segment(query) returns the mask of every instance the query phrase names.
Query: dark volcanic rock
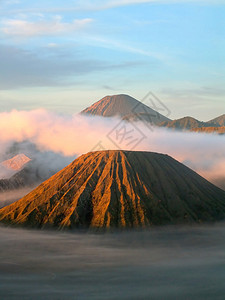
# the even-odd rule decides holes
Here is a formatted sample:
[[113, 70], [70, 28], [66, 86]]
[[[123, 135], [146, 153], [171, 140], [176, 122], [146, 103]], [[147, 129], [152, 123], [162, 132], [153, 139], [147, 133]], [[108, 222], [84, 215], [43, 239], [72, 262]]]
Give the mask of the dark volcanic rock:
[[121, 228], [140, 227], [155, 225], [199, 222], [220, 220], [225, 218], [225, 192], [213, 185], [193, 171], [167, 155], [148, 152], [116, 151], [98, 151], [83, 155], [59, 172], [43, 183], [29, 194], [18, 201], [0, 210], [0, 220], [12, 224], [20, 224], [37, 227], [52, 226], [63, 228], [90, 227], [98, 228], [113, 227]]

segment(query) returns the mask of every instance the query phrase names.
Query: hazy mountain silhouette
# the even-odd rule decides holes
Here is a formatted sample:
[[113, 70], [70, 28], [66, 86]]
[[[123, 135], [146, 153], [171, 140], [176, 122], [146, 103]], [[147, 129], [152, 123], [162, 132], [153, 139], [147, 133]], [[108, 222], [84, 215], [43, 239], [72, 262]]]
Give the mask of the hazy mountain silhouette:
[[178, 119], [170, 121], [165, 121], [158, 124], [157, 125], [162, 127], [166, 127], [171, 129], [189, 131], [204, 133], [211, 133], [224, 134], [225, 132], [225, 115], [216, 118], [212, 120], [205, 122], [203, 122], [191, 117], [185, 117]]
[[159, 126], [175, 129], [184, 130], [190, 130], [199, 128], [203, 128], [212, 126], [214, 125], [206, 122], [203, 122], [189, 116], [170, 121], [166, 121], [159, 124]]
[[0, 163], [0, 179], [12, 177], [11, 176], [23, 169], [26, 165], [31, 159], [24, 154], [23, 153], [19, 153], [21, 154], [16, 155], [11, 158]]
[[167, 155], [148, 152], [116, 151], [98, 151], [83, 155], [74, 161], [68, 166], [53, 176], [20, 200], [0, 210], [0, 220], [7, 223], [20, 224], [37, 227], [52, 226], [63, 228], [90, 227], [98, 228], [113, 227], [121, 228], [128, 227], [143, 227], [154, 225], [181, 223], [187, 223], [219, 220], [225, 218], [225, 192], [212, 184], [187, 167]]
[[36, 186], [48, 178], [42, 176], [44, 175], [40, 173], [36, 169], [34, 161], [29, 161], [23, 169], [17, 172], [12, 176], [10, 178], [4, 179], [0, 179], [0, 193], [3, 192], [22, 188], [24, 187], [36, 185]]
[[16, 171], [21, 170], [26, 163], [30, 161], [30, 160], [31, 159], [24, 154], [22, 153], [17, 155], [12, 158], [2, 162], [1, 165], [2, 165], [8, 168]]

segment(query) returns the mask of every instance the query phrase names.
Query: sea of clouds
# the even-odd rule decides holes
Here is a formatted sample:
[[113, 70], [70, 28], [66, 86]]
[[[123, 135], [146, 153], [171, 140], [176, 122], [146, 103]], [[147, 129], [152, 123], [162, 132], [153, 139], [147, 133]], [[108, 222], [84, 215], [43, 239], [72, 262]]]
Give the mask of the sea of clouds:
[[2, 299], [63, 299], [95, 300], [106, 299], [112, 300], [119, 299], [129, 300], [144, 299], [166, 299], [171, 300], [178, 299], [209, 300], [213, 299], [217, 300], [224, 299], [225, 290], [224, 279], [224, 262], [225, 230], [224, 223], [212, 225], [185, 227], [172, 226], [160, 228], [153, 228], [148, 231], [128, 231], [103, 234], [84, 233], [76, 231], [70, 233], [55, 231], [28, 230], [0, 227], [0, 251], [1, 255], [0, 268], [1, 294]]
[[159, 128], [143, 122], [128, 123], [118, 118], [107, 118], [77, 114], [71, 115], [64, 115], [47, 111], [43, 109], [38, 109], [31, 111], [20, 111], [14, 110], [10, 112], [0, 112], [0, 161], [5, 159], [10, 148], [16, 142], [22, 145], [20, 152], [26, 151], [26, 143], [34, 145], [36, 151], [35, 158], [39, 157], [38, 162], [46, 169], [51, 168], [55, 165], [57, 169], [65, 167], [68, 163], [78, 156], [88, 152], [96, 150], [113, 149], [134, 150], [160, 152], [171, 156], [194, 170], [207, 179], [225, 188], [225, 136], [223, 135], [183, 132], [174, 131], [164, 128]]

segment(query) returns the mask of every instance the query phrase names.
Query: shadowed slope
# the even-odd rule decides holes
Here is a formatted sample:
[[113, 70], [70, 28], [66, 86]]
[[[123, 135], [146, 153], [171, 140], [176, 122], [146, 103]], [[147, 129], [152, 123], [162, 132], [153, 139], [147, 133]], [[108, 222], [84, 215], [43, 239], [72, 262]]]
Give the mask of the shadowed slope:
[[68, 166], [46, 181], [29, 194], [15, 203], [0, 210], [0, 220], [11, 223], [42, 227], [46, 225], [62, 227], [134, 227], [163, 224], [182, 223], [219, 220], [225, 217], [225, 192], [216, 187], [191, 170], [167, 155], [147, 152], [113, 151], [100, 151], [86, 154], [81, 156]]
[[125, 117], [125, 119], [135, 118], [140, 121], [144, 118], [152, 123], [159, 123], [165, 121], [171, 121], [168, 118], [160, 114], [154, 110], [137, 100], [127, 95], [120, 95], [106, 96], [81, 112], [81, 114], [99, 115], [105, 117], [109, 117], [116, 116]]

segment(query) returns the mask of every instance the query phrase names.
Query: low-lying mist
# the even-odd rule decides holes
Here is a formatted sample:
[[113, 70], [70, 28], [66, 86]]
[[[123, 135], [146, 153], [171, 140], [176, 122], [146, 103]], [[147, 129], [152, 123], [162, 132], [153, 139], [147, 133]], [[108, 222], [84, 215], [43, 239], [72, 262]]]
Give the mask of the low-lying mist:
[[218, 225], [190, 227], [163, 227], [147, 231], [117, 232], [109, 234], [73, 233], [28, 230], [0, 227], [0, 251], [1, 255], [0, 270], [1, 294], [2, 299], [77, 299], [81, 300], [122, 299], [197, 299], [215, 299], [224, 299], [225, 290], [224, 279], [225, 273], [224, 268], [225, 228], [223, 223]]
[[25, 195], [32, 191], [36, 186], [37, 185], [31, 185], [31, 186], [23, 188], [19, 188], [15, 190], [6, 191], [1, 193], [0, 194], [0, 208], [1, 208], [10, 204], [18, 200], [24, 196]]
[[26, 146], [23, 142], [29, 143], [36, 146], [37, 152], [34, 156], [37, 160], [47, 172], [53, 166], [57, 166], [57, 168], [63, 168], [77, 156], [93, 150], [113, 149], [136, 150], [153, 151], [168, 154], [196, 171], [207, 179], [224, 188], [225, 182], [225, 136], [221, 136], [214, 134], [210, 134], [183, 132], [178, 132], [162, 128], [154, 127], [142, 122], [128, 123], [117, 118], [90, 117], [82, 115], [62, 115], [55, 113], [49, 112], [43, 109], [31, 111], [16, 111], [0, 113], [0, 160], [6, 158], [8, 151], [16, 143], [22, 143], [26, 153]]

